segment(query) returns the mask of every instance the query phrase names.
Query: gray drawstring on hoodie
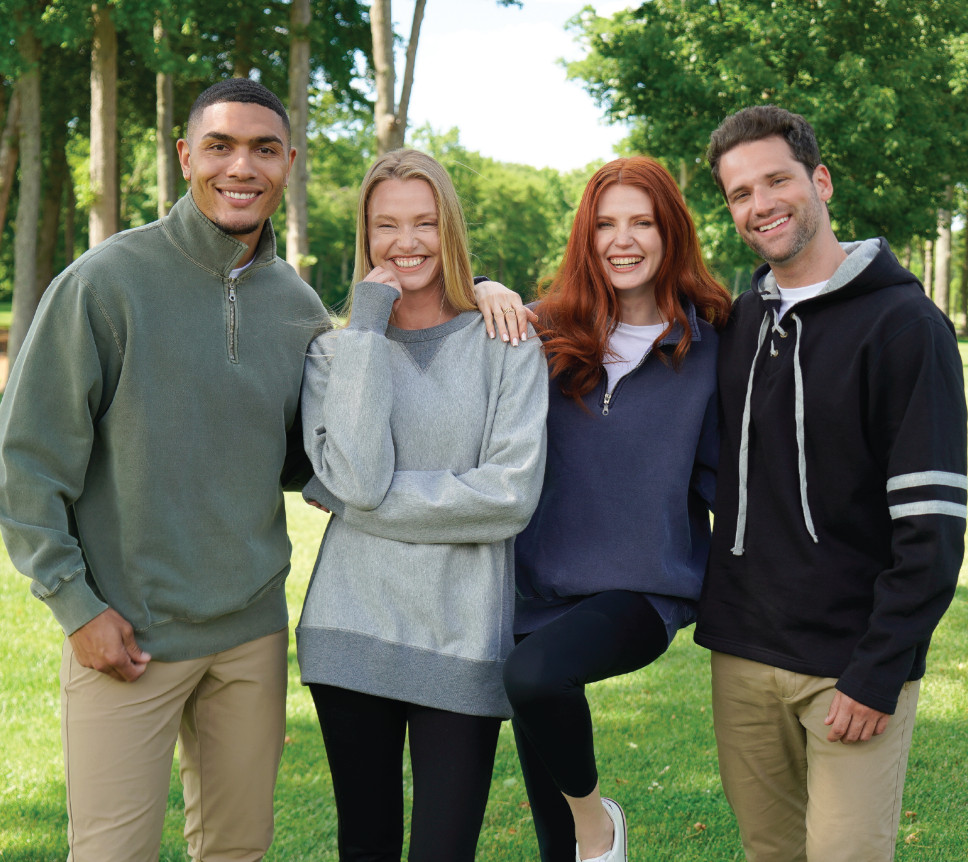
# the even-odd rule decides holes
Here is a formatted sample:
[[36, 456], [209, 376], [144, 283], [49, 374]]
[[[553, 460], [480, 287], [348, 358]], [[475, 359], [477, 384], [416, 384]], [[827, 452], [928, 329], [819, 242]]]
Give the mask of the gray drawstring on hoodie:
[[[739, 498], [736, 534], [732, 553], [738, 556], [743, 555], [747, 512], [750, 408], [754, 374], [757, 359], [770, 329], [785, 339], [787, 333], [779, 324], [779, 316], [776, 309], [765, 311], [759, 333], [757, 346], [750, 372], [743, 415], [739, 456]], [[815, 543], [819, 542], [808, 503], [805, 454], [805, 431], [803, 379], [799, 356], [799, 350], [802, 333], [802, 322], [798, 315], [791, 311], [790, 315], [796, 326], [797, 338], [794, 352], [795, 415], [800, 495], [806, 529]], [[880, 239], [870, 239], [859, 242], [840, 244], [847, 256], [818, 295], [833, 293], [851, 281], [875, 259], [880, 249]], [[780, 299], [773, 272], [768, 272], [754, 288], [762, 297], [774, 300]], [[771, 355], [778, 356], [778, 351], [771, 347]], [[771, 312], [774, 320], [770, 325]]]
[[[749, 428], [751, 417], [751, 400], [757, 359], [770, 330], [785, 338], [788, 333], [780, 326], [777, 311], [773, 309], [764, 313], [758, 337], [757, 348], [751, 365], [742, 419], [738, 471], [739, 493], [735, 541], [731, 552], [737, 556], [743, 555], [747, 511], [749, 444]], [[790, 314], [798, 332], [794, 352], [795, 415], [800, 497], [805, 525], [813, 541], [818, 542], [807, 496], [805, 447], [803, 380], [799, 357], [799, 351], [802, 332], [802, 322], [796, 314]], [[773, 317], [772, 326], [769, 321], [771, 312]], [[774, 348], [770, 354], [778, 355]]]
[[818, 540], [808, 502], [805, 451], [805, 422], [803, 384], [802, 370], [799, 357], [802, 332], [802, 322], [797, 314], [792, 313], [791, 318], [795, 323], [797, 332], [794, 354], [795, 404], [796, 434], [798, 449], [798, 466], [800, 494], [805, 526], [815, 544]]

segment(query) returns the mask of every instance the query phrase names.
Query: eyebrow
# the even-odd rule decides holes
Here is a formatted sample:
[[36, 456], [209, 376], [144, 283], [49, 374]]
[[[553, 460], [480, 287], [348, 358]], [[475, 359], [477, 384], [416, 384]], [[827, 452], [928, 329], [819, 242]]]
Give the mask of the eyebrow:
[[[655, 219], [654, 211], [644, 211], [642, 212], [633, 214], [627, 218], [634, 219], [646, 218]], [[615, 220], [618, 216], [604, 212], [596, 214], [596, 219], [610, 219]]]
[[[793, 173], [792, 169], [784, 168], [770, 172], [757, 179], [763, 179], [770, 180], [782, 175], [788, 175]], [[731, 189], [727, 189], [726, 191], [727, 197], [741, 190], [749, 188], [756, 181], [741, 183]]]
[[[414, 220], [422, 220], [430, 218], [438, 219], [440, 215], [435, 211], [430, 211], [414, 216]], [[397, 220], [397, 217], [387, 214], [377, 212], [369, 214], [368, 219], [380, 219]]]
[[[247, 139], [248, 144], [257, 146], [272, 143], [276, 143], [283, 147], [284, 143], [278, 136], [270, 135], [265, 135]], [[207, 132], [202, 135], [202, 139], [209, 139], [229, 143], [235, 143], [239, 141], [237, 137], [224, 133], [215, 131]]]

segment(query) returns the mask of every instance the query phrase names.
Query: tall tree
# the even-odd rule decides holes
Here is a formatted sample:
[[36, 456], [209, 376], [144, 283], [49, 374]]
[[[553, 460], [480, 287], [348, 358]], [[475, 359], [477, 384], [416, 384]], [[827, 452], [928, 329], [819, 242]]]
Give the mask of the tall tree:
[[7, 211], [14, 182], [18, 157], [19, 137], [20, 99], [18, 88], [14, 87], [5, 114], [3, 129], [0, 133], [0, 236], [2, 236], [6, 220]]
[[310, 0], [292, 0], [290, 18], [289, 103], [292, 143], [298, 154], [292, 169], [286, 203], [286, 259], [307, 283], [310, 278], [308, 231], [308, 155], [307, 138], [310, 76], [310, 33], [311, 11]]
[[937, 235], [935, 247], [934, 286], [933, 294], [935, 302], [946, 315], [950, 313], [950, 275], [952, 216], [951, 209], [954, 189], [949, 185], [945, 191], [944, 205], [938, 212]]
[[[391, 0], [372, 0], [370, 11], [370, 16], [376, 89], [375, 118], [378, 154], [382, 154], [403, 146], [408, 122], [409, 102], [413, 85], [417, 50], [426, 0], [415, 0], [399, 100], [396, 99], [396, 73]], [[497, 0], [500, 6], [521, 6], [521, 0]]]
[[8, 341], [7, 354], [11, 367], [16, 359], [37, 306], [37, 251], [42, 179], [41, 156], [41, 92], [40, 69], [41, 45], [32, 27], [28, 25], [18, 40], [24, 70], [17, 84], [21, 106], [21, 116], [19, 128], [20, 178], [16, 224], [14, 289], [11, 327]]
[[65, 148], [66, 134], [55, 134], [52, 141], [46, 174], [46, 186], [41, 205], [41, 223], [38, 237], [36, 283], [36, 298], [38, 302], [46, 288], [54, 278], [56, 253], [62, 209], [61, 205], [69, 172]]
[[963, 336], [968, 334], [968, 223], [966, 219], [968, 213], [962, 211], [962, 222], [964, 226], [962, 230], [962, 253], [961, 278], [959, 296], [959, 310], [961, 314], [961, 325], [958, 333]]
[[376, 86], [375, 121], [379, 155], [400, 147], [404, 144], [411, 90], [413, 85], [416, 53], [426, 0], [416, 0], [406, 54], [406, 61], [399, 102], [396, 102], [396, 74], [394, 54], [394, 38], [392, 22], [391, 0], [373, 0], [370, 13]]
[[94, 31], [91, 55], [91, 150], [90, 163], [92, 203], [89, 215], [89, 243], [91, 248], [119, 230], [119, 191], [117, 149], [117, 35], [110, 5], [103, 1], [93, 6]]
[[[177, 166], [176, 152], [173, 138], [174, 118], [174, 81], [172, 72], [160, 69], [156, 73], [156, 133], [157, 211], [159, 218], [166, 215], [174, 203], [176, 198]], [[155, 43], [165, 52], [168, 47], [168, 36], [163, 22], [159, 19], [155, 23], [153, 30]]]

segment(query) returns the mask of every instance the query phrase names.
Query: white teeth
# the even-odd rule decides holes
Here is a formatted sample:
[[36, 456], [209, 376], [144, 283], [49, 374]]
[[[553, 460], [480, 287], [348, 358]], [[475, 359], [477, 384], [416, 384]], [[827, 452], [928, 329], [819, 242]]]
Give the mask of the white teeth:
[[392, 259], [395, 265], [400, 268], [411, 268], [419, 266], [427, 258], [423, 257], [417, 257], [415, 258], [398, 258]]
[[767, 225], [759, 227], [757, 231], [764, 232], [770, 230], [784, 223], [789, 220], [789, 217], [782, 217], [771, 223]]
[[615, 266], [628, 266], [638, 264], [644, 258], [638, 257], [634, 257], [620, 258], [614, 257], [609, 259], [611, 264]]
[[249, 200], [254, 199], [257, 195], [253, 192], [235, 192], [226, 190], [222, 192], [224, 195], [233, 199], [242, 200]]

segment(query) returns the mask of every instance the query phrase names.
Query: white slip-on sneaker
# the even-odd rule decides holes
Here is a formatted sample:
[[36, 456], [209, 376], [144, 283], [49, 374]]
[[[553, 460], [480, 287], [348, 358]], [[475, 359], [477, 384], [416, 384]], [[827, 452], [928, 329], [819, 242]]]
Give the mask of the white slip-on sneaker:
[[576, 844], [576, 862], [628, 862], [627, 843], [627, 824], [625, 814], [620, 805], [612, 799], [603, 797], [602, 803], [613, 824], [613, 840], [612, 847], [606, 853], [588, 860], [581, 860]]

